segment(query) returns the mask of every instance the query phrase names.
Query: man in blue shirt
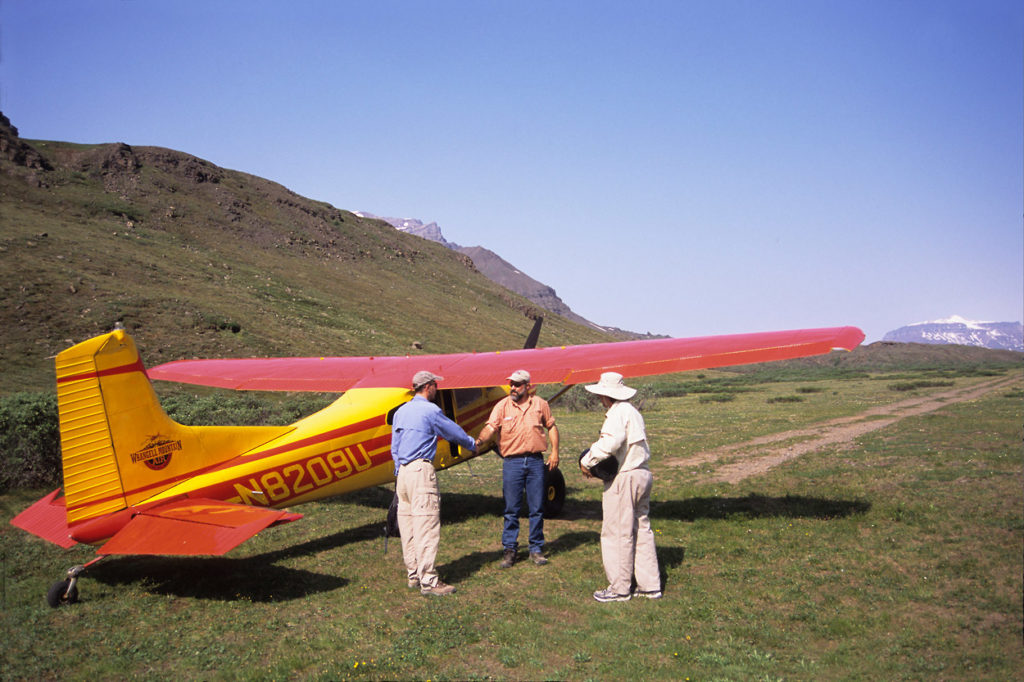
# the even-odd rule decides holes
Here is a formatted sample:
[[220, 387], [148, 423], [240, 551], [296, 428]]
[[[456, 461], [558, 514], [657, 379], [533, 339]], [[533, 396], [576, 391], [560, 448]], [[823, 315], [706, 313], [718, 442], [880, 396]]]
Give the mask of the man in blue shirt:
[[398, 498], [398, 523], [409, 588], [419, 588], [422, 595], [444, 596], [454, 592], [456, 588], [440, 580], [435, 569], [435, 561], [440, 539], [440, 494], [433, 462], [439, 437], [475, 452], [475, 441], [457, 424], [446, 416], [435, 402], [438, 382], [444, 378], [427, 371], [419, 371], [412, 379], [413, 399], [399, 408], [393, 416], [391, 453], [396, 467], [396, 494]]

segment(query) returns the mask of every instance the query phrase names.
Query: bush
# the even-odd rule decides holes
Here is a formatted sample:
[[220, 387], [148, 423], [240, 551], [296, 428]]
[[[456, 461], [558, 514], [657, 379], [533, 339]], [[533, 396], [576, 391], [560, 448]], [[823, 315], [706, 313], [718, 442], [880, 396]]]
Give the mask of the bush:
[[705, 404], [710, 403], [722, 403], [734, 401], [737, 396], [733, 393], [712, 393], [699, 396], [699, 403]]
[[62, 479], [58, 412], [56, 395], [52, 393], [17, 393], [0, 399], [0, 493], [15, 488], [58, 486]]
[[942, 381], [921, 380], [917, 381], [907, 381], [889, 385], [889, 390], [900, 392], [912, 391], [922, 388], [947, 387], [952, 387], [956, 384], [952, 381]]

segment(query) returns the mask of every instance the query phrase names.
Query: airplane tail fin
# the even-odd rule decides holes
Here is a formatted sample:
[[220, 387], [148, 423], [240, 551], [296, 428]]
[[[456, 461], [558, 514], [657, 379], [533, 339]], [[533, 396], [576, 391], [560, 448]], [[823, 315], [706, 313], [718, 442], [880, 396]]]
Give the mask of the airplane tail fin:
[[288, 427], [187, 427], [170, 419], [159, 403], [132, 338], [121, 329], [78, 344], [57, 354], [56, 369], [67, 525], [115, 512], [151, 497], [199, 469], [226, 460], [285, 431]]

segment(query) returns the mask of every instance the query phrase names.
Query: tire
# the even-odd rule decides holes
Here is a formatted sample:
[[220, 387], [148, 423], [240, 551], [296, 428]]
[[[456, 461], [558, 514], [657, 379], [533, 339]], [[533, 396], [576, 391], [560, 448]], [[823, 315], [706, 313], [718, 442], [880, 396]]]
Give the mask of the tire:
[[57, 582], [52, 585], [47, 593], [46, 598], [47, 603], [51, 608], [56, 608], [63, 604], [75, 604], [78, 600], [78, 590], [77, 586], [72, 586], [69, 592], [68, 587], [70, 578]]
[[564, 476], [558, 468], [551, 470], [546, 470], [545, 477], [545, 492], [543, 510], [543, 514], [545, 518], [553, 518], [558, 516], [564, 505], [566, 493]]

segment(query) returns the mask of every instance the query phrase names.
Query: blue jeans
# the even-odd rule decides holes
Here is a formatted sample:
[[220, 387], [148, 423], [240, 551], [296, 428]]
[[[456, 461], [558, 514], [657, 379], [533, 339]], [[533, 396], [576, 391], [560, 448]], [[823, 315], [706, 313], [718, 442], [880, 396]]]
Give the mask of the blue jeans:
[[502, 544], [505, 549], [517, 550], [523, 494], [525, 488], [529, 514], [529, 544], [531, 552], [541, 552], [544, 543], [543, 528], [543, 511], [545, 466], [542, 454], [505, 458], [503, 462], [503, 493], [505, 505], [504, 520], [504, 529], [502, 535]]

